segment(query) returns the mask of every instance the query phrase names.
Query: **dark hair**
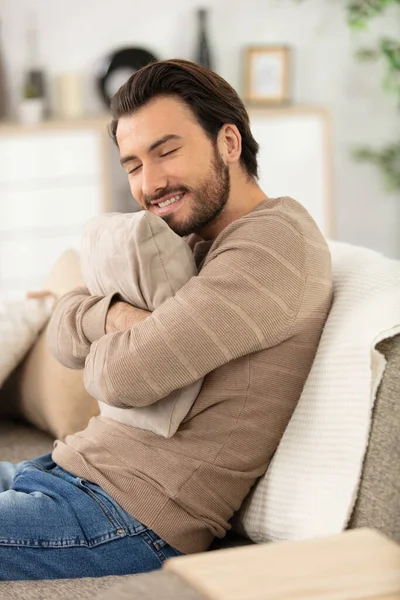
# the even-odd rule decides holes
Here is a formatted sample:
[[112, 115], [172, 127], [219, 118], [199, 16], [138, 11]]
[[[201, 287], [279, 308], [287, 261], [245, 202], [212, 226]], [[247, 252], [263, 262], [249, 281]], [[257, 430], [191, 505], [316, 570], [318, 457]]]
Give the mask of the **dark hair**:
[[110, 133], [116, 144], [116, 135], [119, 118], [133, 113], [155, 97], [168, 95], [178, 97], [187, 104], [210, 139], [215, 142], [221, 127], [227, 123], [236, 125], [242, 137], [242, 144], [241, 163], [243, 167], [250, 176], [258, 178], [257, 154], [259, 147], [251, 132], [249, 118], [246, 108], [236, 92], [226, 81], [211, 70], [205, 67], [189, 61], [178, 59], [159, 61], [150, 63], [133, 74], [114, 96], [111, 102], [111, 110], [113, 119], [110, 125]]

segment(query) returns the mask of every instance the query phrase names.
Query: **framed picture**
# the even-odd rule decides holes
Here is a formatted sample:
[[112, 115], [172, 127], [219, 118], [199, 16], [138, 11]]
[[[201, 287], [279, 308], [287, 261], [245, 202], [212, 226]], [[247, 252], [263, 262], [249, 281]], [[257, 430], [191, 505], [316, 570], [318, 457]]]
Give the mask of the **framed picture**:
[[289, 71], [290, 49], [285, 46], [261, 46], [257, 47], [247, 48], [245, 52], [245, 65], [244, 70], [245, 88], [244, 92], [245, 100], [249, 102], [260, 103], [286, 103], [289, 99]]

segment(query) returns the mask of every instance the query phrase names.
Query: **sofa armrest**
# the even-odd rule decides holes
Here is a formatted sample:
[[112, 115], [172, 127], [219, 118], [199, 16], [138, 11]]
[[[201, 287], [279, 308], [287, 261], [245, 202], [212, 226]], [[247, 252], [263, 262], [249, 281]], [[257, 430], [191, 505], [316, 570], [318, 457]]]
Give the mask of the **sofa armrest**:
[[381, 343], [378, 348], [385, 356], [387, 360], [387, 366], [375, 402], [371, 427], [369, 444], [365, 458], [358, 496], [348, 528], [370, 527], [378, 530], [396, 542], [400, 543], [400, 334], [391, 339]]

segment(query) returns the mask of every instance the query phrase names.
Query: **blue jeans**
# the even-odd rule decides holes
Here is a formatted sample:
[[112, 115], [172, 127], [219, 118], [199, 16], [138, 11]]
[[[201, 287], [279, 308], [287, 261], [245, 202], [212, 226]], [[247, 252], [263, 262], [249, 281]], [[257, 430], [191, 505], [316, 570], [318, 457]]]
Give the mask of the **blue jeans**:
[[31, 461], [25, 461], [16, 465], [6, 462], [0, 462], [0, 580], [30, 580], [93, 577], [142, 573], [160, 568], [166, 559], [181, 554], [153, 532], [126, 512], [99, 486], [75, 476], [55, 464], [49, 453]]

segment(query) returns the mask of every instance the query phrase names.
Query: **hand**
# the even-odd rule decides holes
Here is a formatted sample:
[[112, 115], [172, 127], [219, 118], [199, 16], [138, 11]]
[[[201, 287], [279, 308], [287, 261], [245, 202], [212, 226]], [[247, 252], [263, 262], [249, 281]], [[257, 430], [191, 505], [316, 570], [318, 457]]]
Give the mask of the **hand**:
[[129, 304], [122, 301], [118, 301], [111, 305], [106, 318], [106, 333], [113, 333], [129, 329], [136, 324], [144, 320], [151, 315], [151, 312], [136, 308]]
[[39, 299], [48, 297], [52, 297], [56, 298], [56, 294], [50, 291], [45, 290], [42, 290], [38, 291], [27, 291], [26, 294], [26, 298], [29, 299]]

